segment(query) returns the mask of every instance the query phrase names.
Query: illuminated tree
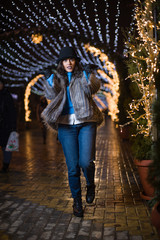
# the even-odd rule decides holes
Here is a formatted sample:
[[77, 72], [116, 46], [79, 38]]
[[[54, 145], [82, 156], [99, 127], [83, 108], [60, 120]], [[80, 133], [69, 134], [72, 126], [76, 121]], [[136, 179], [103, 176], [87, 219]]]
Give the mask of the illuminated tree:
[[128, 53], [134, 67], [135, 72], [128, 76], [137, 86], [141, 97], [137, 99], [133, 99], [131, 103], [129, 104], [130, 108], [128, 112], [131, 121], [126, 124], [132, 123], [136, 123], [137, 130], [136, 134], [142, 134], [145, 136], [151, 135], [152, 131], [152, 104], [155, 97], [155, 75], [159, 70], [157, 67], [157, 61], [158, 55], [160, 51], [160, 42], [156, 41], [152, 31], [156, 27], [158, 30], [160, 26], [154, 22], [152, 9], [154, 4], [157, 0], [146, 0], [143, 6], [139, 0], [136, 7], [135, 12], [135, 17], [138, 36], [136, 38], [131, 35], [126, 43], [128, 49]]

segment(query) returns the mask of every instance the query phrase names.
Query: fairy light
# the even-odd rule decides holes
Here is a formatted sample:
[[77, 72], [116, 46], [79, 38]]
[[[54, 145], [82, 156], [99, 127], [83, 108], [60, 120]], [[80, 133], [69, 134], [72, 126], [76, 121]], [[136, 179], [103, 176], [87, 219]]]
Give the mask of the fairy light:
[[[77, 25], [76, 24], [71, 17], [71, 13], [70, 15], [68, 8], [67, 10], [65, 3], [64, 4], [64, 0], [61, 0], [61, 4], [65, 12], [68, 17], [68, 19], [73, 28], [73, 30], [74, 28], [76, 32], [80, 34], [80, 32]], [[72, 28], [70, 26], [69, 30], [72, 32], [73, 32]]]
[[112, 51], [116, 52], [118, 44], [118, 37], [119, 29], [118, 22], [120, 14], [120, 0], [119, 0], [117, 4], [117, 11], [115, 23], [115, 33], [114, 46], [114, 50]]
[[[128, 48], [128, 52], [132, 57], [137, 67], [137, 72], [127, 77], [132, 79], [132, 81], [136, 83], [143, 97], [137, 100], [133, 99], [129, 106], [130, 106], [130, 110], [128, 112], [129, 118], [132, 120], [125, 124], [125, 125], [133, 122], [137, 124], [137, 134], [141, 133], [147, 136], [151, 133], [152, 123], [152, 117], [151, 108], [155, 94], [155, 81], [154, 74], [160, 70], [157, 67], [157, 59], [160, 52], [160, 46], [158, 42], [155, 42], [155, 39], [153, 37], [153, 27], [154, 29], [152, 10], [152, 4], [157, 0], [146, 0], [144, 8], [143, 9], [142, 5], [136, 7], [135, 14], [135, 18], [139, 37], [136, 39], [140, 42], [138, 46], [134, 45], [129, 40], [126, 44]], [[142, 66], [142, 62], [146, 62], [146, 68], [145, 73]], [[142, 115], [138, 114], [137, 118], [137, 114], [141, 108], [143, 108], [144, 112]], [[142, 120], [146, 120], [146, 125], [142, 125]], [[146, 53], [144, 57], [143, 53], [144, 49]]]
[[39, 33], [37, 34], [32, 34], [31, 39], [32, 37], [32, 42], [36, 44], [38, 44], [43, 40], [43, 36]]
[[30, 116], [31, 111], [29, 109], [29, 97], [31, 93], [31, 87], [35, 85], [34, 84], [38, 81], [38, 79], [44, 76], [40, 74], [40, 75], [37, 76], [30, 81], [27, 86], [25, 91], [24, 98], [25, 115], [25, 121], [27, 122], [31, 121]]
[[[92, 13], [90, 7], [85, 0], [82, 0], [82, 5], [76, 0], [72, 0], [72, 5], [75, 12], [73, 17], [73, 15], [66, 0], [61, 0], [59, 5], [54, 1], [48, 0], [48, 2], [34, 0], [31, 2], [24, 2], [23, 0], [19, 0], [19, 3], [12, 0], [10, 8], [1, 6], [1, 12], [0, 14], [2, 22], [1, 32], [3, 32], [5, 37], [8, 34], [15, 34], [17, 37], [16, 42], [13, 35], [6, 40], [2, 40], [2, 48], [1, 61], [3, 70], [6, 65], [9, 66], [6, 71], [2, 71], [2, 78], [5, 79], [7, 75], [9, 79], [19, 81], [24, 78], [29, 79], [43, 68], [55, 64], [55, 60], [60, 50], [63, 45], [74, 45], [77, 50], [78, 48], [78, 53], [81, 53], [82, 62], [87, 63], [87, 61], [96, 63], [98, 61], [99, 68], [102, 68], [101, 63], [98, 58], [96, 59], [85, 53], [83, 46], [84, 40], [77, 41], [77, 45], [72, 42], [83, 36], [90, 39], [94, 42], [97, 38], [96, 35], [98, 35], [99, 42], [110, 44], [110, 34], [109, 23], [111, 14], [109, 4], [107, 0], [103, 0], [103, 6], [107, 7], [103, 11], [105, 22], [104, 21], [106, 32], [102, 32], [101, 25], [101, 15], [98, 10], [99, 4], [97, 0], [92, 0]], [[31, 40], [31, 34], [35, 35], [33, 30], [28, 36], [28, 31], [35, 27], [41, 30], [41, 28], [46, 29], [53, 29], [49, 36], [47, 34], [39, 32], [44, 39], [38, 44], [34, 44]], [[118, 24], [120, 13], [118, 13], [119, 3], [120, 0], [118, 0], [117, 7], [117, 13], [114, 20], [115, 20], [115, 38], [117, 39], [118, 28]], [[73, 33], [78, 37], [71, 37], [62, 36], [59, 34], [54, 33], [54, 29], [59, 29], [61, 33], [66, 29], [69, 35]], [[95, 27], [91, 24], [93, 20], [95, 23]], [[113, 49], [117, 50], [117, 44]], [[113, 43], [116, 44], [117, 40]]]
[[[108, 56], [99, 49], [89, 45], [90, 44], [85, 44], [85, 49], [90, 52], [95, 56], [99, 56], [98, 57], [102, 63], [103, 61], [104, 63], [103, 69], [108, 71], [109, 75], [108, 75], [104, 72], [106, 71], [98, 70], [97, 72], [105, 78], [107, 79], [108, 83], [107, 87], [111, 89], [112, 94], [105, 92], [104, 93], [105, 97], [106, 96], [108, 104], [109, 115], [110, 115], [113, 121], [117, 121], [118, 119], [117, 115], [119, 111], [118, 108], [119, 89], [119, 80], [118, 75], [116, 71], [115, 66], [114, 64], [110, 62]], [[112, 79], [108, 76], [111, 75], [113, 76], [113, 79]]]
[[28, 50], [28, 52], [30, 52], [35, 53], [32, 55], [36, 55], [37, 60], [37, 64], [40, 66], [44, 65], [42, 64], [46, 65], [50, 63], [50, 61], [54, 61], [52, 60], [54, 59], [49, 56], [46, 56], [46, 52], [43, 49], [43, 41], [42, 43], [39, 47], [39, 45], [36, 45], [32, 43], [32, 46], [30, 43], [30, 37], [27, 36], [26, 38], [20, 37], [20, 38], [22, 41], [22, 45], [26, 47], [24, 48]]
[[[1, 31], [5, 37], [1, 42], [0, 51], [1, 49], [1, 76], [4, 80], [8, 80], [16, 82], [21, 81], [22, 85], [32, 81], [33, 76], [38, 75], [43, 72], [44, 69], [51, 66], [56, 67], [56, 60], [61, 48], [66, 45], [73, 46], [76, 50], [84, 65], [89, 63], [98, 65], [98, 69], [99, 69], [97, 77], [103, 80], [102, 86], [103, 92], [107, 96], [110, 108], [109, 113], [116, 112], [112, 115], [112, 119], [116, 119], [117, 110], [116, 106], [118, 86], [114, 80], [119, 77], [113, 74], [117, 72], [116, 71], [114, 66], [111, 67], [105, 63], [110, 60], [101, 60], [98, 55], [89, 54], [92, 52], [86, 52], [84, 45], [89, 39], [94, 43], [109, 47], [111, 39], [111, 34], [109, 26], [111, 15], [113, 18], [113, 13], [110, 12], [110, 4], [108, 0], [103, 0], [103, 5], [106, 8], [101, 12], [98, 11], [100, 5], [99, 1], [95, 0], [92, 1], [92, 9], [86, 0], [82, 0], [81, 3], [77, 0], [73, 0], [68, 5], [68, 1], [64, 0], [60, 0], [59, 4], [55, 1], [50, 0], [46, 1], [39, 0], [27, 1], [19, 0], [17, 3], [15, 0], [11, 0], [10, 5], [12, 7], [2, 6], [0, 15], [2, 20]], [[114, 47], [114, 51], [116, 52], [118, 48], [118, 41], [120, 10], [120, 0], [117, 0], [117, 11], [114, 20], [115, 32], [113, 41]], [[96, 98], [99, 99], [99, 104], [104, 107], [103, 101], [97, 94]], [[37, 31], [39, 33], [38, 42], [34, 42], [36, 35]], [[38, 86], [35, 81], [34, 90], [37, 93]], [[108, 74], [109, 71], [114, 76], [113, 80]], [[102, 22], [105, 26], [102, 32]], [[100, 53], [104, 56], [103, 48]], [[15, 84], [10, 84], [10, 87], [15, 86]], [[72, 9], [68, 6], [72, 5]]]
[[94, 98], [99, 104], [100, 102], [100, 105], [103, 111], [104, 108], [105, 109], [106, 109], [106, 105], [104, 103], [99, 97], [95, 95]]
[[99, 20], [97, 8], [97, 2], [96, 4], [95, 0], [93, 0], [94, 8], [95, 15], [95, 19], [96, 29], [98, 34], [99, 40], [103, 43], [104, 42], [103, 39], [101, 31], [101, 26], [99, 22]]
[[105, 7], [106, 20], [107, 24], [106, 22], [106, 41], [108, 45], [110, 41], [109, 27], [109, 10], [108, 12], [109, 5], [107, 0], [105, 0], [106, 8]]
[[[85, 27], [85, 25], [83, 21], [80, 16], [81, 16], [80, 12], [78, 8], [78, 5], [77, 5], [75, 0], [73, 0], [73, 7], [74, 7], [77, 14], [77, 16], [79, 23], [82, 28], [85, 35], [87, 36], [87, 31]], [[80, 30], [79, 33], [80, 35]]]
[[87, 14], [87, 10], [85, 1], [83, 0], [82, 3], [83, 1], [82, 6], [82, 8], [85, 19], [85, 20], [87, 27], [89, 30], [90, 35], [92, 40], [94, 39], [94, 32], [91, 25], [90, 26], [89, 20], [89, 16]]

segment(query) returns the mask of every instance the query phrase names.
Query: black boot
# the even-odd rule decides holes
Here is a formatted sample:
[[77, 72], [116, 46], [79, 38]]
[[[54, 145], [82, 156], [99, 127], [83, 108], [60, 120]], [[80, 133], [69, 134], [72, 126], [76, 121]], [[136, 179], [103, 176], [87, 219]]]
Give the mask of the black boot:
[[90, 163], [87, 169], [87, 174], [88, 182], [89, 182], [87, 186], [86, 202], [88, 203], [92, 203], [95, 197], [95, 186], [94, 181], [95, 169], [95, 165], [93, 161], [91, 162]]
[[90, 204], [91, 203], [92, 203], [95, 197], [95, 185], [94, 184], [92, 185], [87, 186], [86, 202]]
[[77, 197], [79, 198], [74, 198], [73, 210], [73, 214], [77, 217], [83, 217], [83, 213], [82, 202], [81, 197]]
[[7, 171], [8, 173], [9, 164], [7, 163], [3, 163], [2, 172], [6, 173]]

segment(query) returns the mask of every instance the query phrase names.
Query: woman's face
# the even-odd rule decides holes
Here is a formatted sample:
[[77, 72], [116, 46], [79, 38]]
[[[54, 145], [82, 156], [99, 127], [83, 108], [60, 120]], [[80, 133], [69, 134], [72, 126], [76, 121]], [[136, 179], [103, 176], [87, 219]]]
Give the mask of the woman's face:
[[66, 72], [73, 72], [73, 71], [75, 67], [76, 61], [74, 58], [69, 58], [62, 61], [62, 63], [64, 68]]

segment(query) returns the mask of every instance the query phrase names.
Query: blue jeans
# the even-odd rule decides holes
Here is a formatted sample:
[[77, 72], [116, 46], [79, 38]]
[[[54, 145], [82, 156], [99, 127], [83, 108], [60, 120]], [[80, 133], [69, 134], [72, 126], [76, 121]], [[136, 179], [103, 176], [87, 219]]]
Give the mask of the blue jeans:
[[66, 160], [67, 167], [68, 169], [68, 173], [69, 183], [73, 199], [74, 198], [81, 197], [81, 185], [80, 178], [81, 168], [82, 168], [84, 175], [86, 179], [86, 182], [88, 186], [94, 184], [95, 165], [93, 161], [95, 160], [95, 154], [96, 132], [96, 123], [92, 122], [88, 123], [84, 123], [75, 125], [71, 125], [59, 124], [58, 129], [58, 138], [62, 145], [63, 150]]

